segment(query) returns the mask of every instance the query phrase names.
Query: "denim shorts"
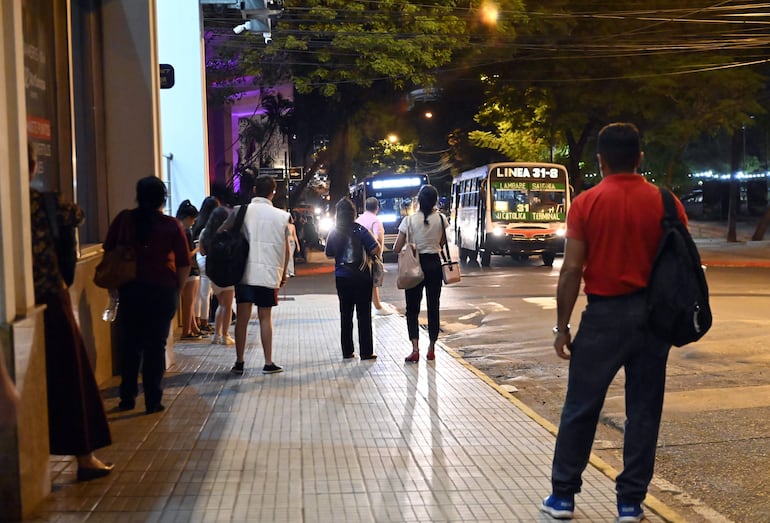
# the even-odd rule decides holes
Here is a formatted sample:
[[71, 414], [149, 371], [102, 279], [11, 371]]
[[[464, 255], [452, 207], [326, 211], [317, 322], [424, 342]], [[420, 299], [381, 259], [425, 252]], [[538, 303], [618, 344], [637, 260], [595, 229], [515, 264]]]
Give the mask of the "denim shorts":
[[273, 307], [278, 305], [278, 297], [279, 289], [273, 289], [265, 287], [245, 284], [236, 284], [235, 289], [236, 303], [251, 303], [259, 307]]

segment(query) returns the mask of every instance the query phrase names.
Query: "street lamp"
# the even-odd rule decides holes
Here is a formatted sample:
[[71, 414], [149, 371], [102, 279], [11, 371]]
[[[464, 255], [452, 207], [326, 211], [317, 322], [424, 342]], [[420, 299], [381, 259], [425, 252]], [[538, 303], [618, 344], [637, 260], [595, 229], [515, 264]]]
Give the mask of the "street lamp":
[[387, 136], [388, 143], [394, 144], [398, 142], [398, 136], [395, 134], [392, 133]]

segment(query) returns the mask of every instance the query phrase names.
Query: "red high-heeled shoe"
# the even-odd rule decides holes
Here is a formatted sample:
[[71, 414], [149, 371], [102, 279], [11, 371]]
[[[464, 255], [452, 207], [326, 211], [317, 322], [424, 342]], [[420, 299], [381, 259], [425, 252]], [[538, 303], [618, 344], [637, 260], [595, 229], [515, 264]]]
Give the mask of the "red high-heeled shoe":
[[417, 363], [419, 360], [419, 351], [413, 351], [410, 355], [405, 358], [405, 362], [413, 363]]
[[435, 360], [435, 353], [433, 350], [429, 350], [427, 353], [426, 358], [428, 361], [432, 361]]

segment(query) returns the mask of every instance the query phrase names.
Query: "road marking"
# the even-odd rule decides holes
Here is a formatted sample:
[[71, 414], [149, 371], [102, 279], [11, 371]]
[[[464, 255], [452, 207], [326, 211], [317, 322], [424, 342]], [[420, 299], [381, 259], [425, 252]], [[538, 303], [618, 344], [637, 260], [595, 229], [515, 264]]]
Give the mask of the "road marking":
[[523, 301], [533, 304], [540, 307], [544, 310], [556, 310], [557, 306], [555, 297], [533, 297], [531, 298], [524, 298]]
[[486, 302], [478, 304], [469, 303], [468, 304], [470, 308], [476, 309], [475, 311], [457, 318], [460, 320], [468, 320], [480, 316], [495, 312], [508, 312], [510, 309], [499, 303], [495, 302]]
[[[691, 412], [728, 410], [751, 408], [758, 408], [770, 406], [770, 385], [763, 386], [718, 388], [675, 392], [666, 392], [664, 406], [664, 412], [678, 412], [682, 413]], [[607, 397], [604, 408], [606, 412], [617, 413], [622, 413], [624, 408], [624, 397]]]

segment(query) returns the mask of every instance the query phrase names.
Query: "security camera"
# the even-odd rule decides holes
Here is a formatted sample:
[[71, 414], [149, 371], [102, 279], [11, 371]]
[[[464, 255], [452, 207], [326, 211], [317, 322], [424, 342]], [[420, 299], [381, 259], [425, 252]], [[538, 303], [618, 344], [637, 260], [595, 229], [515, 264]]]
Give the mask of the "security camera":
[[240, 34], [244, 32], [248, 27], [249, 25], [248, 20], [246, 23], [238, 25], [233, 28], [233, 32], [236, 34]]
[[269, 45], [272, 44], [272, 37], [270, 32], [266, 32], [261, 36], [263, 36], [265, 45]]

